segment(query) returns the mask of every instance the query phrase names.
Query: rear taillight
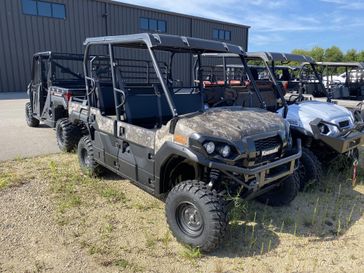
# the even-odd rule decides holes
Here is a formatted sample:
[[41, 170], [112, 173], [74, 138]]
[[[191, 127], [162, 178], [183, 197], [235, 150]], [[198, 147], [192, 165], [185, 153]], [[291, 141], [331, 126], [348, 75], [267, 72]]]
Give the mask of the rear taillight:
[[67, 102], [69, 102], [72, 96], [72, 92], [70, 91], [66, 91], [68, 92], [65, 92], [64, 96]]
[[288, 90], [289, 82], [288, 81], [284, 81], [283, 84], [283, 88], [286, 90]]

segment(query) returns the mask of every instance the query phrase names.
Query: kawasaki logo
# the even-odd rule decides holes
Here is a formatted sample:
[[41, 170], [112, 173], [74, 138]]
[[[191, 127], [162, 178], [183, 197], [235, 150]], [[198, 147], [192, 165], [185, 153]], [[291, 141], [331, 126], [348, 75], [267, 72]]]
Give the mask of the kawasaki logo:
[[265, 156], [273, 154], [279, 151], [280, 146], [278, 146], [272, 149], [266, 150], [264, 150], [262, 152], [262, 156]]

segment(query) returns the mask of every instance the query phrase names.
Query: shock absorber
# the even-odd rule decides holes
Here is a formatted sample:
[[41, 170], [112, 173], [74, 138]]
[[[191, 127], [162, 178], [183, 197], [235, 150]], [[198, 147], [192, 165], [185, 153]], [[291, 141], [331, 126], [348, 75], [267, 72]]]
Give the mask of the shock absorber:
[[217, 169], [211, 169], [210, 172], [209, 177], [210, 181], [208, 185], [208, 187], [213, 188], [216, 182], [219, 180], [220, 176], [220, 171]]

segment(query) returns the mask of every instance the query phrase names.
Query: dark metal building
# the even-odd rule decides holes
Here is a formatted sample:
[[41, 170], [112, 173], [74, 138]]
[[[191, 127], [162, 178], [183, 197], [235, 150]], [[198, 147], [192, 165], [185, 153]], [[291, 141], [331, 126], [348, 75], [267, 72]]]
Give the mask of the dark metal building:
[[0, 0], [0, 92], [24, 91], [31, 77], [30, 73], [32, 56], [35, 52], [48, 51], [79, 53], [83, 52], [83, 42], [86, 37], [126, 34], [145, 32], [157, 32], [211, 39], [221, 40], [240, 45], [247, 51], [248, 35], [249, 26], [240, 25], [169, 12], [122, 3], [110, 0]]

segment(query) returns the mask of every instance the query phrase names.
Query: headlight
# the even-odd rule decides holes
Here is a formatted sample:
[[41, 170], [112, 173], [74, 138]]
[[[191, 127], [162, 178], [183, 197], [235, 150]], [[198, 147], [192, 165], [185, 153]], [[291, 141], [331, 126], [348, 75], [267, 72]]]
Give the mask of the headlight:
[[229, 145], [224, 145], [220, 150], [220, 154], [225, 158], [229, 157], [231, 153], [231, 149]]
[[329, 127], [327, 125], [320, 123], [318, 126], [319, 129], [321, 134], [327, 135], [330, 131]]
[[215, 149], [215, 145], [212, 141], [208, 141], [210, 142], [207, 142], [203, 145], [207, 153], [210, 154], [214, 153]]

